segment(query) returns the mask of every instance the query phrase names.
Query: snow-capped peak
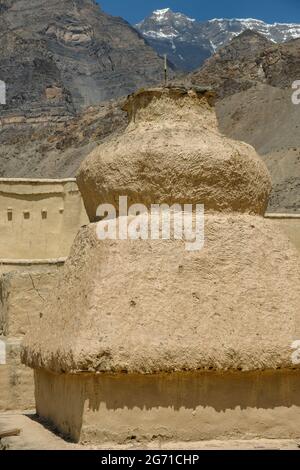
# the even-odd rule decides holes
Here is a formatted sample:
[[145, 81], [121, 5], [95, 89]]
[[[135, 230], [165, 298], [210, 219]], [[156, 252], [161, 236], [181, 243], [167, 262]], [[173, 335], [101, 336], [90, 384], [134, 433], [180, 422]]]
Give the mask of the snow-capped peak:
[[158, 16], [163, 16], [170, 11], [171, 11], [170, 8], [164, 8], [166, 9], [155, 10], [153, 13], [153, 15]]
[[180, 68], [183, 61], [185, 69], [192, 70], [199, 66], [199, 62], [222, 47], [227, 44], [236, 36], [247, 30], [256, 31], [265, 37], [272, 43], [280, 43], [300, 37], [300, 24], [281, 24], [279, 23], [269, 24], [259, 19], [247, 18], [234, 18], [230, 19], [222, 18], [215, 18], [208, 21], [198, 21], [189, 17], [182, 13], [174, 12], [169, 8], [157, 10], [134, 27], [143, 35], [161, 55], [167, 52], [172, 61]]
[[153, 11], [152, 15], [151, 15], [147, 18], [152, 18], [156, 20], [157, 21], [167, 20], [169, 18], [167, 17], [175, 18], [179, 20], [194, 22], [196, 21], [195, 19], [191, 18], [190, 18], [182, 13], [178, 12], [174, 12], [169, 8], [164, 8], [166, 9], [161, 9]]

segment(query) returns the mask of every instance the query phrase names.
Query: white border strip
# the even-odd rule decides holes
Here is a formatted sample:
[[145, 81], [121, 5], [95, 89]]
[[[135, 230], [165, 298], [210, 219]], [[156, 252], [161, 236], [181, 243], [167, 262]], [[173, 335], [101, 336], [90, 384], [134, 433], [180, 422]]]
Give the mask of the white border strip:
[[0, 266], [3, 265], [39, 265], [58, 264], [65, 263], [67, 259], [67, 257], [60, 257], [62, 258], [42, 259], [0, 259]]
[[51, 179], [25, 178], [0, 178], [0, 183], [37, 183], [44, 184], [55, 183], [53, 184], [72, 182], [76, 183], [76, 178], [55, 179]]

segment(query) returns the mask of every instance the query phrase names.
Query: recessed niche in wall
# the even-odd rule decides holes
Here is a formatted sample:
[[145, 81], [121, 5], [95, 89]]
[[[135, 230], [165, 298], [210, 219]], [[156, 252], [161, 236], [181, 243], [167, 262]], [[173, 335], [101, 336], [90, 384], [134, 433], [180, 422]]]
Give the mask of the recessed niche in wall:
[[42, 215], [42, 219], [47, 219], [47, 210], [43, 209], [41, 213]]
[[7, 211], [7, 217], [8, 221], [12, 221], [13, 217], [13, 212], [11, 208], [8, 208]]
[[29, 219], [30, 217], [30, 212], [28, 211], [24, 211], [23, 213], [24, 219]]
[[63, 214], [64, 212], [64, 208], [60, 208], [59, 211], [60, 214]]

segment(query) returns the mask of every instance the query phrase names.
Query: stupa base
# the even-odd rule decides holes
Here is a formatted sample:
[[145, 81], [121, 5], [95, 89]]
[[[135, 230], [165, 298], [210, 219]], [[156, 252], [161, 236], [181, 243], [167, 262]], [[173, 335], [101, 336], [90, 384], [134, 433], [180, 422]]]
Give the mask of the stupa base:
[[66, 436], [77, 442], [99, 443], [108, 442], [122, 443], [159, 440], [180, 441], [195, 441], [217, 439], [253, 439], [257, 438], [278, 439], [300, 439], [300, 371], [229, 372], [223, 373], [212, 372], [179, 373], [151, 375], [55, 374], [38, 368], [35, 372], [35, 388], [37, 412], [39, 416], [47, 420]]

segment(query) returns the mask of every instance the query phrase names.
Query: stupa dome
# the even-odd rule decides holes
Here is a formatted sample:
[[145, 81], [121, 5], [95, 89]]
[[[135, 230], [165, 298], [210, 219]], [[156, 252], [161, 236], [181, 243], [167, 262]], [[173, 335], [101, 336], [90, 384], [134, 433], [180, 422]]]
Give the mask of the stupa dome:
[[116, 204], [120, 195], [127, 195], [129, 204], [142, 203], [149, 207], [153, 203], [204, 204], [206, 211], [235, 212], [263, 214], [267, 206], [271, 185], [270, 176], [264, 164], [250, 145], [227, 138], [218, 131], [215, 112], [212, 105], [213, 97], [210, 91], [176, 88], [156, 88], [140, 91], [128, 98], [125, 108], [129, 115], [130, 123], [125, 133], [104, 143], [92, 151], [83, 163], [78, 174], [78, 183], [91, 221], [95, 221], [97, 206], [103, 202]]

